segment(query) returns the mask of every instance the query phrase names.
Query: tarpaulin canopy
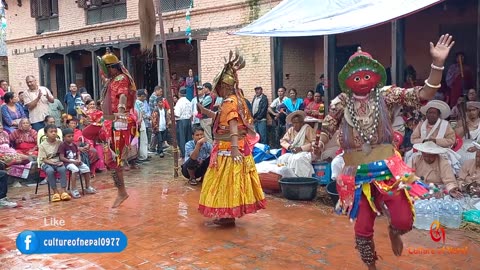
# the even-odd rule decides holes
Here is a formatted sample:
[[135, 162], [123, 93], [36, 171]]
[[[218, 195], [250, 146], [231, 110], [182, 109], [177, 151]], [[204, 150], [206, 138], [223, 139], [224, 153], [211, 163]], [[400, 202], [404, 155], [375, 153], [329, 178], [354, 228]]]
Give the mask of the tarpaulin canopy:
[[411, 14], [423, 9], [442, 2], [444, 0], [284, 0], [270, 11], [256, 21], [233, 34], [239, 35], [288, 37], [293, 36], [313, 36], [337, 34], [356, 30], [376, 25]]

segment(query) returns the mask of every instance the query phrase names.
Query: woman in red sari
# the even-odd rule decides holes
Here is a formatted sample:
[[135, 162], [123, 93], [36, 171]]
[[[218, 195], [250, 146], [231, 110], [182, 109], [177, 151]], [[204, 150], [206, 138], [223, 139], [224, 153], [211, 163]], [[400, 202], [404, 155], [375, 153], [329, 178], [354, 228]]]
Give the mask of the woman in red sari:
[[19, 123], [18, 128], [10, 134], [10, 140], [13, 144], [16, 151], [31, 156], [38, 156], [37, 135], [37, 131], [32, 128], [30, 121], [26, 118], [22, 118]]
[[323, 119], [324, 117], [324, 105], [322, 101], [322, 97], [320, 93], [315, 93], [314, 96], [314, 101], [309, 103], [305, 108], [305, 112], [307, 116], [310, 116], [319, 119]]
[[93, 178], [95, 176], [99, 158], [97, 151], [93, 146], [93, 142], [85, 138], [82, 133], [82, 130], [78, 129], [79, 120], [75, 118], [71, 118], [73, 119], [67, 120], [67, 124], [68, 128], [71, 128], [74, 132], [74, 143], [78, 145], [78, 148], [81, 154], [82, 161], [90, 167], [90, 172]]
[[[85, 113], [87, 117], [85, 120], [86, 120], [85, 125], [89, 125], [90, 124], [98, 126], [102, 126], [104, 122], [103, 113], [102, 111], [97, 108], [97, 105], [94, 100], [90, 99], [85, 102], [86, 108], [87, 109]], [[102, 144], [94, 141], [92, 141], [92, 145], [96, 151], [97, 151], [99, 160], [98, 161], [96, 165], [97, 165], [97, 169], [102, 171], [107, 169], [104, 161], [103, 148]]]

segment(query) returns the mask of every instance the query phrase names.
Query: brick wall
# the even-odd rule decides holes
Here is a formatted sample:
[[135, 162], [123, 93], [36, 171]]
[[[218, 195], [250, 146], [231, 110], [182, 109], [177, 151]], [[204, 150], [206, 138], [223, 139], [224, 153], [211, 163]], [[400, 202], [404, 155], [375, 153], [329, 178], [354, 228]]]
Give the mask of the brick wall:
[[294, 88], [297, 90], [298, 97], [305, 97], [308, 90], [314, 90], [316, 83], [317, 83], [315, 73], [315, 43], [316, 37], [302, 38], [284, 38], [283, 41], [284, 46], [283, 50], [284, 54], [283, 61], [284, 77], [283, 79], [284, 85], [287, 89]]
[[270, 46], [270, 38], [256, 37], [229, 36], [223, 31], [216, 32], [211, 32], [207, 40], [201, 42], [201, 55], [202, 77], [202, 82], [212, 82], [215, 77], [221, 70], [224, 62], [223, 58], [228, 56], [229, 51], [238, 48], [244, 57], [246, 63], [246, 67], [239, 71], [239, 87], [243, 89], [245, 95], [250, 101], [254, 95], [254, 87], [260, 86], [264, 89], [264, 93], [268, 96], [270, 101], [273, 86], [272, 82], [272, 78]]
[[[238, 47], [245, 55], [247, 67], [240, 72], [241, 85], [249, 99], [253, 96], [253, 86], [262, 85], [267, 95], [271, 98], [272, 79], [270, 38], [239, 37], [226, 34], [236, 30], [262, 15], [281, 1], [277, 0], [259, 0], [259, 7], [250, 7], [247, 1], [241, 0], [197, 0], [191, 14], [191, 24], [192, 30], [205, 29], [210, 31], [207, 40], [200, 41], [200, 75], [202, 82], [212, 81], [216, 74], [220, 69], [223, 62], [223, 57], [227, 55], [229, 50]], [[86, 19], [86, 14], [84, 10], [77, 7], [76, 1], [59, 1], [59, 22], [60, 30], [36, 35], [36, 24], [35, 19], [30, 17], [30, 0], [23, 0], [21, 8], [14, 3], [10, 5], [6, 15], [9, 22], [8, 37], [9, 74], [12, 85], [19, 89], [26, 89], [24, 78], [26, 73], [39, 76], [38, 59], [34, 57], [33, 51], [43, 48], [56, 48], [82, 44], [112, 40], [121, 42], [126, 39], [131, 39], [140, 36], [138, 24], [138, 1], [127, 1], [127, 19], [93, 25], [85, 25]], [[172, 28], [174, 32], [184, 31], [186, 26], [185, 17], [185, 10], [163, 13], [165, 32]], [[15, 50], [21, 54], [14, 54]], [[176, 59], [171, 59], [172, 64]]]

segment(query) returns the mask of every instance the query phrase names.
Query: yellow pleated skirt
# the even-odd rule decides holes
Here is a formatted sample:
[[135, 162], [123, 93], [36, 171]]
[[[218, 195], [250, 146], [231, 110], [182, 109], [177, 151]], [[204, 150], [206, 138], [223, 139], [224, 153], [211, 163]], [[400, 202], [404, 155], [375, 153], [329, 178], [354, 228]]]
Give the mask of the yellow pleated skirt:
[[207, 217], [216, 218], [238, 218], [249, 213], [254, 213], [259, 210], [265, 208], [266, 202], [254, 161], [253, 156], [250, 154], [244, 158], [242, 163], [235, 163], [231, 157], [218, 155], [216, 159], [216, 165], [208, 168], [203, 181], [199, 204], [199, 212]]

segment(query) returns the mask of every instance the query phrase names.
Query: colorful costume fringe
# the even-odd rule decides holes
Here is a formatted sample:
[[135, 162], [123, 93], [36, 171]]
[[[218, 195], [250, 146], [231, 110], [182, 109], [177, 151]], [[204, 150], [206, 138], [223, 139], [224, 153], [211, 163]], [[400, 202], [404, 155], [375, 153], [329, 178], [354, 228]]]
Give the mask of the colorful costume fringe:
[[[245, 156], [242, 162], [236, 163], [230, 155], [231, 151], [230, 142], [220, 141], [215, 141], [210, 166], [204, 177], [199, 205], [199, 210], [205, 217], [222, 218], [239, 218], [245, 214], [254, 213], [258, 210], [265, 208], [266, 202], [252, 155], [250, 154]], [[239, 140], [239, 145], [240, 151], [244, 151], [248, 146], [244, 147], [245, 140]]]
[[404, 192], [409, 201], [413, 213], [413, 208], [412, 199], [408, 191], [412, 190], [418, 193], [426, 193], [429, 191], [414, 181], [413, 171], [407, 166], [399, 156], [395, 155], [388, 159], [360, 165], [356, 168], [345, 168], [343, 172], [339, 177], [337, 184], [337, 188], [340, 196], [340, 206], [345, 212], [349, 210], [349, 215], [350, 219], [355, 220], [358, 214], [359, 204], [362, 193], [365, 195], [369, 202], [371, 208], [375, 213], [380, 214], [380, 212], [375, 205], [375, 199], [372, 195], [371, 187], [374, 186], [377, 190], [383, 194], [391, 196], [399, 192]]

